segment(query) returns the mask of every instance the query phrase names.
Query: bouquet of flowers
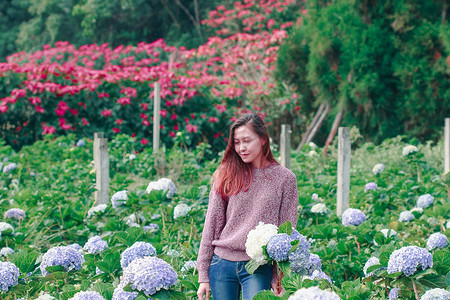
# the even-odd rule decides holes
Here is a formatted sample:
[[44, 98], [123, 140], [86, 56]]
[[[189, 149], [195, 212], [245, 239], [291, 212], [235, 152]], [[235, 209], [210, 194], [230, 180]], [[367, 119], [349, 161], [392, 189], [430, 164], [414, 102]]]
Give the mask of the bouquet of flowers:
[[288, 221], [278, 227], [272, 224], [265, 224], [261, 222], [252, 230], [248, 233], [246, 244], [246, 253], [251, 259], [245, 266], [248, 273], [252, 275], [259, 266], [275, 261], [284, 273], [285, 273], [289, 267], [292, 271], [301, 275], [308, 275], [311, 266], [310, 253], [310, 244], [305, 237], [292, 227], [291, 223]]

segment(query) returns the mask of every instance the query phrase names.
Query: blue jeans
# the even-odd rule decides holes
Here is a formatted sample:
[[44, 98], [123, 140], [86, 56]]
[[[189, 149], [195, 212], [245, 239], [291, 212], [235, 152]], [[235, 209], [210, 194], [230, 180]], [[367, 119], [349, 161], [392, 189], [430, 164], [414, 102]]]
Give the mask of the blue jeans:
[[214, 300], [240, 300], [240, 292], [242, 289], [242, 300], [251, 300], [255, 294], [262, 290], [269, 290], [272, 276], [272, 265], [268, 264], [261, 266], [251, 275], [246, 271], [245, 267], [246, 261], [230, 261], [222, 258], [214, 254], [209, 269], [209, 276], [212, 295]]

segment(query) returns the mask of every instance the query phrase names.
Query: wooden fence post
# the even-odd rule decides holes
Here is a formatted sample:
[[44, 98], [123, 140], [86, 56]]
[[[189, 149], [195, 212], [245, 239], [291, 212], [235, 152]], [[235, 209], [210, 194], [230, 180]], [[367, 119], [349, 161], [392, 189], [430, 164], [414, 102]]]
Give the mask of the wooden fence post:
[[290, 168], [290, 162], [291, 142], [291, 126], [287, 124], [282, 124], [281, 130], [280, 143], [281, 163], [284, 167], [289, 168]]
[[94, 165], [96, 172], [96, 190], [94, 194], [95, 200], [95, 205], [104, 204], [109, 203], [109, 164], [108, 143], [108, 139], [104, 137], [103, 132], [95, 132], [94, 135], [94, 143], [93, 148], [94, 161]]
[[446, 118], [445, 121], [445, 125], [444, 136], [445, 134], [444, 141], [445, 139], [444, 146], [444, 153], [445, 157], [444, 162], [444, 174], [447, 174], [445, 173], [450, 172], [450, 118]]
[[160, 138], [160, 88], [160, 84], [157, 82], [155, 82], [154, 91], [154, 99], [153, 120], [153, 153], [157, 154], [159, 150]]
[[337, 185], [337, 216], [341, 217], [343, 213], [349, 206], [350, 179], [350, 158], [351, 152], [350, 141], [349, 128], [345, 127], [339, 127], [338, 135], [338, 162]]

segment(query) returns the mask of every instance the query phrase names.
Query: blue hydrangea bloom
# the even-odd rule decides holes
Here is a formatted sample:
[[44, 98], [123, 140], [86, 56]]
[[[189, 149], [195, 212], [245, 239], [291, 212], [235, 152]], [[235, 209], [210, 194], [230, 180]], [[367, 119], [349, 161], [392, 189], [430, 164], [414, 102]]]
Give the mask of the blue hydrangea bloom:
[[124, 190], [123, 190], [115, 193], [111, 198], [112, 207], [115, 208], [116, 208], [120, 205], [126, 204], [128, 197], [127, 195], [128, 191]]
[[97, 235], [90, 238], [89, 239], [86, 243], [83, 248], [85, 250], [89, 253], [93, 254], [97, 254], [101, 252], [108, 247], [108, 245], [106, 241], [102, 240], [100, 236]]
[[407, 222], [411, 221], [415, 219], [414, 215], [409, 211], [404, 211], [400, 213], [399, 217], [399, 221], [402, 222]]
[[122, 289], [124, 288], [118, 287], [114, 290], [114, 292], [112, 298], [112, 300], [132, 300], [138, 297], [138, 292], [127, 292]]
[[340, 298], [336, 293], [325, 290], [321, 290], [320, 288], [316, 286], [311, 286], [313, 287], [306, 288], [302, 288], [289, 297], [288, 300], [340, 300]]
[[153, 232], [155, 232], [159, 230], [159, 226], [158, 225], [154, 223], [151, 223], [148, 225], [143, 226], [143, 230]]
[[417, 207], [421, 208], [425, 208], [431, 206], [433, 203], [434, 197], [430, 194], [428, 193], [420, 196], [419, 197], [417, 201]]
[[347, 208], [342, 215], [342, 223], [345, 227], [346, 226], [352, 225], [357, 226], [361, 224], [365, 221], [366, 217], [364, 213], [361, 210], [352, 208]]
[[427, 249], [414, 246], [406, 246], [394, 251], [389, 257], [387, 273], [403, 272], [404, 275], [409, 276], [413, 275], [419, 269], [424, 270], [432, 267], [433, 263], [433, 259], [431, 253]]
[[308, 272], [308, 275], [310, 275], [310, 277], [315, 270], [319, 270], [320, 271], [322, 266], [320, 257], [316, 254], [310, 253], [309, 262], [306, 268]]
[[3, 173], [8, 173], [12, 171], [17, 168], [17, 164], [15, 163], [11, 163], [3, 167]]
[[162, 289], [170, 289], [177, 281], [177, 274], [170, 264], [159, 258], [151, 256], [147, 256], [145, 257], [136, 259], [129, 264], [124, 270], [120, 282], [119, 287], [124, 287], [130, 284], [131, 288], [137, 291], [142, 291], [146, 296], [152, 295]]
[[71, 298], [68, 300], [106, 300], [101, 294], [95, 291], [81, 291], [79, 292], [78, 292]]
[[370, 191], [368, 190], [373, 190], [378, 188], [377, 184], [374, 182], [370, 182], [366, 184], [365, 185], [365, 192]]
[[0, 261], [0, 291], [6, 292], [12, 287], [18, 284], [19, 270], [13, 263]]
[[181, 272], [185, 272], [196, 268], [196, 261], [188, 260], [190, 261], [186, 261], [181, 269]]
[[372, 266], [380, 264], [379, 259], [376, 257], [372, 257], [368, 259], [363, 268], [364, 275], [367, 277], [374, 275], [375, 271], [381, 269], [381, 268], [374, 270], [371, 272], [367, 273], [367, 269]]
[[323, 279], [327, 280], [331, 285], [332, 283], [332, 281], [330, 277], [325, 273], [321, 270], [314, 270], [311, 275], [307, 276], [305, 276], [305, 279], [314, 280], [319, 280]]
[[147, 256], [152, 256], [156, 255], [156, 250], [153, 246], [152, 244], [145, 242], [135, 242], [132, 246], [126, 249], [121, 255], [121, 267], [124, 268], [128, 266], [131, 262], [137, 258], [139, 258]]
[[11, 208], [4, 213], [4, 217], [7, 218], [11, 218], [16, 219], [18, 220], [23, 219], [27, 216], [26, 215], [25, 211], [19, 208]]
[[310, 259], [310, 244], [307, 239], [303, 235], [299, 234], [299, 238], [297, 238], [300, 242], [299, 246], [293, 252], [289, 254], [288, 258], [290, 263], [291, 270], [296, 273], [303, 275], [308, 274], [308, 270]]
[[389, 293], [389, 300], [394, 300], [398, 299], [399, 295], [398, 293], [399, 289], [400, 288], [394, 288], [390, 290]]
[[267, 245], [266, 250], [270, 258], [271, 258], [276, 261], [284, 261], [288, 259], [288, 255], [290, 250], [292, 247], [291, 242], [291, 238], [288, 234], [284, 233], [280, 233], [282, 234], [277, 234], [271, 237]]
[[169, 249], [171, 250], [168, 250], [166, 254], [169, 256], [173, 258], [181, 256], [180, 255], [180, 254], [177, 250], [173, 249]]
[[84, 140], [82, 139], [81, 139], [77, 141], [76, 146], [79, 147], [84, 147], [86, 145]]
[[45, 276], [50, 273], [45, 268], [52, 266], [56, 266], [58, 265], [64, 267], [65, 271], [78, 270], [80, 269], [84, 260], [84, 256], [78, 251], [71, 247], [62, 246], [58, 246], [50, 249], [43, 255], [40, 267], [41, 272], [43, 276]]
[[290, 237], [291, 237], [292, 240], [297, 240], [301, 239], [302, 235], [295, 229], [293, 229], [293, 230]]
[[440, 288], [437, 288], [426, 291], [421, 297], [420, 300], [449, 300], [450, 298], [450, 292], [444, 289]]
[[447, 247], [448, 243], [448, 241], [447, 237], [443, 234], [438, 232], [430, 235], [427, 241], [427, 249], [431, 251], [432, 250], [438, 248], [442, 248]]

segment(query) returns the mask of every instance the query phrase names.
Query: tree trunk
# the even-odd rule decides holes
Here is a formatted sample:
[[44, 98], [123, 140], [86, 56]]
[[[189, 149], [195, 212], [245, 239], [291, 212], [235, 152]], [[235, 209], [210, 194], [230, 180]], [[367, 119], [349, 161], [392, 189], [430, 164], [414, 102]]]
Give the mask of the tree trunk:
[[[312, 138], [314, 135], [311, 138], [311, 133], [317, 124], [320, 128], [321, 122], [318, 124], [319, 119], [322, 119], [323, 122], [324, 115], [323, 118], [321, 118], [326, 108], [328, 113], [328, 103], [327, 105], [323, 104], [322, 103], [314, 116], [314, 117], [312, 121], [308, 127], [303, 135], [302, 139], [300, 143], [296, 149], [297, 152], [300, 151], [304, 144], [308, 143]], [[313, 132], [317, 131], [317, 127]]]
[[343, 109], [341, 109], [336, 116], [332, 126], [332, 128], [327, 138], [324, 148], [323, 152], [324, 156], [327, 156], [327, 150], [329, 146], [333, 140], [337, 132], [339, 126], [342, 119], [343, 113]]

